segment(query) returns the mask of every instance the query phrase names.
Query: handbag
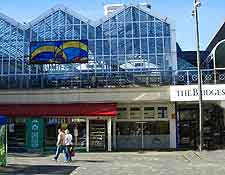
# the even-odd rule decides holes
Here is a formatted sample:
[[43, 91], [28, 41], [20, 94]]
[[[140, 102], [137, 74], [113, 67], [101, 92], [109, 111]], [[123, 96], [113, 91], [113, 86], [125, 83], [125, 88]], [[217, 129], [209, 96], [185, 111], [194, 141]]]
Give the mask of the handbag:
[[75, 150], [73, 146], [71, 146], [70, 149], [70, 153], [73, 158], [75, 155]]

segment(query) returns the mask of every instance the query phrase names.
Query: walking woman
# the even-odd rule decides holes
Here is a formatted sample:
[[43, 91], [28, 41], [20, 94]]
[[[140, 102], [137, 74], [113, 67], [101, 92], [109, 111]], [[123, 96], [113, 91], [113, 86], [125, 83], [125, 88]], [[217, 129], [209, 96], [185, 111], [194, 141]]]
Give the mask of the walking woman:
[[72, 136], [67, 128], [65, 131], [65, 141], [66, 149], [67, 159], [68, 161], [72, 161], [71, 156], [71, 152], [72, 148], [71, 150], [72, 146]]

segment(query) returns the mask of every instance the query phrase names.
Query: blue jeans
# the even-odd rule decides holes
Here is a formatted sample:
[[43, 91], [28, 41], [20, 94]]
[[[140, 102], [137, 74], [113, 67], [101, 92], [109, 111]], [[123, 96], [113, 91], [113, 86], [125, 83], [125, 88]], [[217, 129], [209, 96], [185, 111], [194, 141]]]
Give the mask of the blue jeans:
[[67, 159], [68, 161], [72, 161], [71, 156], [71, 151], [70, 150], [71, 146], [66, 146]]
[[59, 146], [57, 146], [56, 154], [55, 155], [54, 159], [57, 160], [61, 152], [64, 152], [64, 160], [66, 161], [69, 159], [67, 157], [68, 153], [67, 155], [67, 150], [65, 146], [61, 145]]

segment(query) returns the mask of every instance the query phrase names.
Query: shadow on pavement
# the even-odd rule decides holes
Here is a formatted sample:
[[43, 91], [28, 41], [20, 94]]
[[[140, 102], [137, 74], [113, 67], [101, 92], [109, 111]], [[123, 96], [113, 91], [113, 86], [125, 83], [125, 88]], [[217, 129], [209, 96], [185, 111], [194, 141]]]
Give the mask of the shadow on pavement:
[[69, 175], [73, 171], [78, 168], [78, 166], [74, 166], [66, 165], [67, 166], [61, 165], [22, 165], [10, 164], [6, 166], [8, 167], [0, 167], [0, 175], [17, 175], [15, 174], [22, 175], [29, 175], [40, 174], [57, 175]]
[[71, 161], [74, 163], [79, 162], [83, 162], [96, 163], [105, 163], [110, 161], [98, 160], [88, 160], [80, 159], [76, 159]]
[[50, 155], [55, 155], [53, 154], [46, 154], [32, 153], [14, 153], [10, 152], [12, 153], [8, 153], [8, 156], [13, 157], [48, 157]]

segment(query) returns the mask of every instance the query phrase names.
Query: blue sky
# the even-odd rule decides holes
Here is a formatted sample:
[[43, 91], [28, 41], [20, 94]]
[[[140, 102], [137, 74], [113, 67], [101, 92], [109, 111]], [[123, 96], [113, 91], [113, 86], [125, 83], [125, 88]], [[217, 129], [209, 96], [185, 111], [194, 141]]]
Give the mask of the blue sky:
[[[132, 2], [145, 2], [145, 0], [141, 1], [135, 0], [0, 0], [1, 1], [0, 12], [1, 12], [10, 17], [15, 19], [20, 22], [28, 22], [34, 19], [47, 10], [52, 7], [58, 4], [62, 4], [68, 7], [82, 15], [92, 19], [97, 19], [103, 16], [103, 5], [110, 3], [124, 3], [126, 4]], [[149, 0], [152, 6], [153, 11], [157, 12], [158, 14], [172, 18], [175, 22], [176, 26], [176, 38], [182, 49], [183, 50], [195, 50], [194, 21], [191, 15], [192, 10], [193, 6], [193, 0]], [[209, 42], [210, 42], [214, 35], [225, 20], [225, 0], [201, 0], [202, 4], [201, 8], [199, 9], [200, 31], [200, 45], [201, 49], [205, 49]]]

